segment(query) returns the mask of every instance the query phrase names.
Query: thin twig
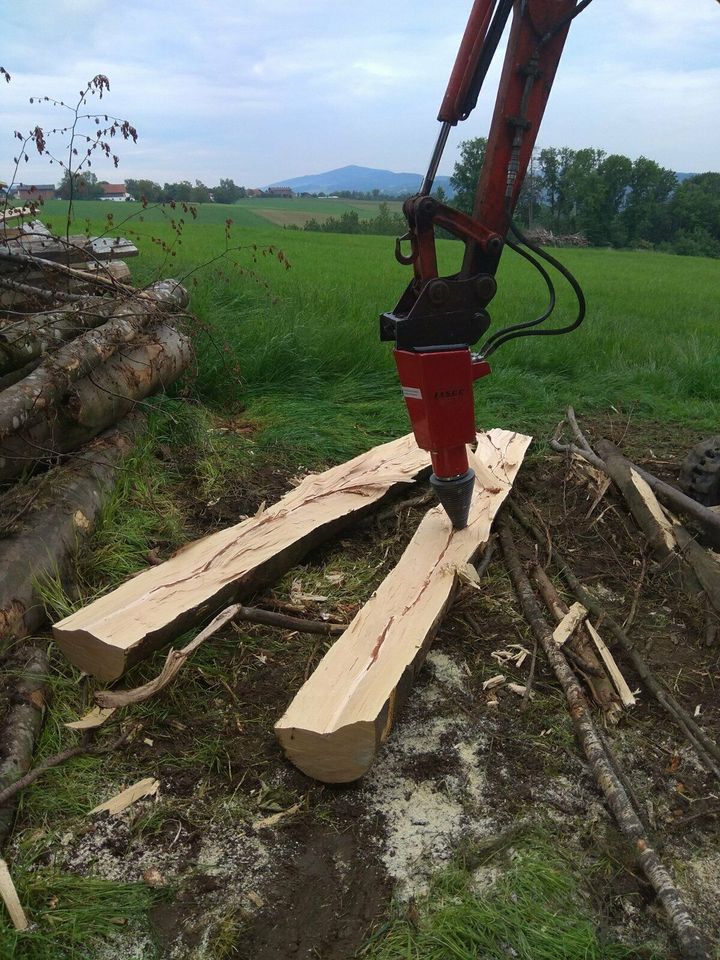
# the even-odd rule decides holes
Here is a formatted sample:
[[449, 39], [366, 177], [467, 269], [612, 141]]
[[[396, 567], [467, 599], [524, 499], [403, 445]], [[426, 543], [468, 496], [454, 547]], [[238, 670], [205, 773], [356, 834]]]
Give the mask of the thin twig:
[[57, 753], [39, 764], [22, 777], [0, 792], [0, 807], [4, 806], [10, 799], [40, 778], [43, 774], [73, 757], [83, 754], [101, 755], [118, 749], [129, 737], [135, 728], [131, 726], [112, 743], [103, 747], [92, 745], [92, 731], [87, 732], [80, 743]]

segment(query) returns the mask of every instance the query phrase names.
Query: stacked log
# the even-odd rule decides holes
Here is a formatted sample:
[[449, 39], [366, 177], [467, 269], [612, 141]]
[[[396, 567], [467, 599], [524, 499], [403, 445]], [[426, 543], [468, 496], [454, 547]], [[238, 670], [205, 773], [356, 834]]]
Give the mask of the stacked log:
[[55, 237], [37, 221], [17, 227], [0, 224], [0, 314], [0, 488], [4, 505], [0, 519], [0, 552], [5, 553], [4, 573], [0, 578], [0, 654], [10, 638], [22, 637], [37, 629], [44, 617], [34, 586], [45, 570], [63, 573], [80, 537], [90, 529], [137, 429], [137, 403], [166, 388], [190, 366], [193, 354], [191, 342], [178, 323], [188, 303], [187, 291], [175, 280], [163, 280], [139, 291], [116, 278], [129, 274], [115, 257], [137, 254], [132, 244], [121, 238]]

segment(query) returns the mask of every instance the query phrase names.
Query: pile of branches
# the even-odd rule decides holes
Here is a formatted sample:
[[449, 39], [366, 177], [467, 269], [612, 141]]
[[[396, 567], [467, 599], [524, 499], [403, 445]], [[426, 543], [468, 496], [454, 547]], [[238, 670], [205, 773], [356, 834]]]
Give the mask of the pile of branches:
[[566, 247], [572, 246], [577, 247], [589, 247], [589, 242], [587, 237], [580, 233], [563, 235], [556, 235], [550, 230], [539, 227], [526, 231], [526, 235], [535, 243], [543, 246]]
[[[546, 571], [555, 570], [586, 615], [592, 616], [610, 637], [609, 646], [623, 651], [643, 686], [694, 750], [709, 779], [720, 783], [720, 749], [696, 715], [683, 708], [671, 689], [657, 677], [629, 635], [646, 564], [643, 568], [631, 611], [622, 625], [593, 593], [584, 586], [573, 570], [570, 557], [563, 555], [552, 541], [546, 525], [539, 523], [516, 501], [510, 501], [510, 512], [498, 526], [506, 564], [524, 615], [566, 695], [577, 737], [589, 766], [622, 833], [632, 845], [639, 864], [669, 918], [682, 956], [688, 960], [707, 960], [711, 953], [694, 922], [683, 897], [655, 849], [657, 842], [606, 731], [596, 723], [589, 703], [596, 701], [606, 722], [617, 722], [612, 713], [612, 689], [606, 690], [583, 643], [582, 626], [574, 638], [575, 646], [559, 638], [554, 622], [570, 616]], [[573, 466], [591, 474], [598, 491], [594, 507], [612, 486], [623, 499], [642, 536], [649, 554], [648, 575], [666, 574], [675, 576], [678, 589], [706, 611], [706, 645], [715, 642], [720, 620], [720, 560], [714, 550], [720, 546], [720, 515], [628, 460], [609, 440], [599, 439], [591, 446], [570, 407], [549, 445], [567, 456]], [[593, 631], [588, 618], [585, 628]]]

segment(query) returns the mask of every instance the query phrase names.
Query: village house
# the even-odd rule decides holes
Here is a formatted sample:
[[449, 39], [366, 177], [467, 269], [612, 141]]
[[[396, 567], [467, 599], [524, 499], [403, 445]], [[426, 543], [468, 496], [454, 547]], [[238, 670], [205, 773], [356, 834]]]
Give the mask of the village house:
[[115, 201], [119, 202], [132, 200], [134, 199], [127, 191], [125, 183], [113, 184], [101, 181], [100, 185], [103, 189], [103, 193], [99, 199], [105, 201]]
[[50, 184], [41, 184], [29, 185], [20, 183], [14, 185], [9, 188], [8, 193], [12, 198], [22, 201], [34, 201], [55, 199], [56, 189], [54, 185]]

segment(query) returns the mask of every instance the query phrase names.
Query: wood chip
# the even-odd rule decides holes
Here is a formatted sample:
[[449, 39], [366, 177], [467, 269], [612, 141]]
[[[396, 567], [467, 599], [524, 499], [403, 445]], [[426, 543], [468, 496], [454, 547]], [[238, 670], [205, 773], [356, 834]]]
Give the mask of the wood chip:
[[103, 724], [115, 711], [116, 708], [105, 708], [95, 707], [88, 713], [76, 721], [65, 723], [64, 726], [69, 729], [80, 730], [86, 730], [96, 728]]
[[580, 624], [586, 619], [588, 612], [586, 608], [580, 603], [576, 601], [570, 608], [568, 612], [559, 623], [553, 633], [553, 639], [558, 646], [562, 646], [569, 639]]
[[88, 814], [94, 814], [107, 811], [112, 816], [116, 815], [140, 799], [156, 795], [159, 789], [160, 784], [159, 780], [152, 778], [145, 778], [122, 791], [104, 803], [92, 809]]
[[494, 676], [483, 682], [482, 686], [483, 690], [487, 690], [492, 689], [504, 683], [506, 679], [505, 674], [500, 674]]
[[16, 930], [22, 931], [27, 930], [29, 924], [26, 916], [20, 901], [6, 862], [4, 859], [0, 858], [0, 895], [6, 907], [13, 925]]
[[258, 830], [274, 826], [282, 820], [299, 812], [302, 808], [302, 803], [296, 803], [286, 810], [274, 814], [256, 821], [252, 824], [253, 830]]
[[[520, 696], [524, 697], [526, 693], [527, 686], [511, 682], [507, 684], [507, 689]], [[531, 690], [528, 695], [530, 699], [534, 699], [535, 695], [535, 692]]]
[[610, 651], [596, 630], [591, 623], [587, 620], [586, 627], [592, 639], [595, 644], [624, 707], [632, 706], [636, 704], [636, 700], [618, 667]]

